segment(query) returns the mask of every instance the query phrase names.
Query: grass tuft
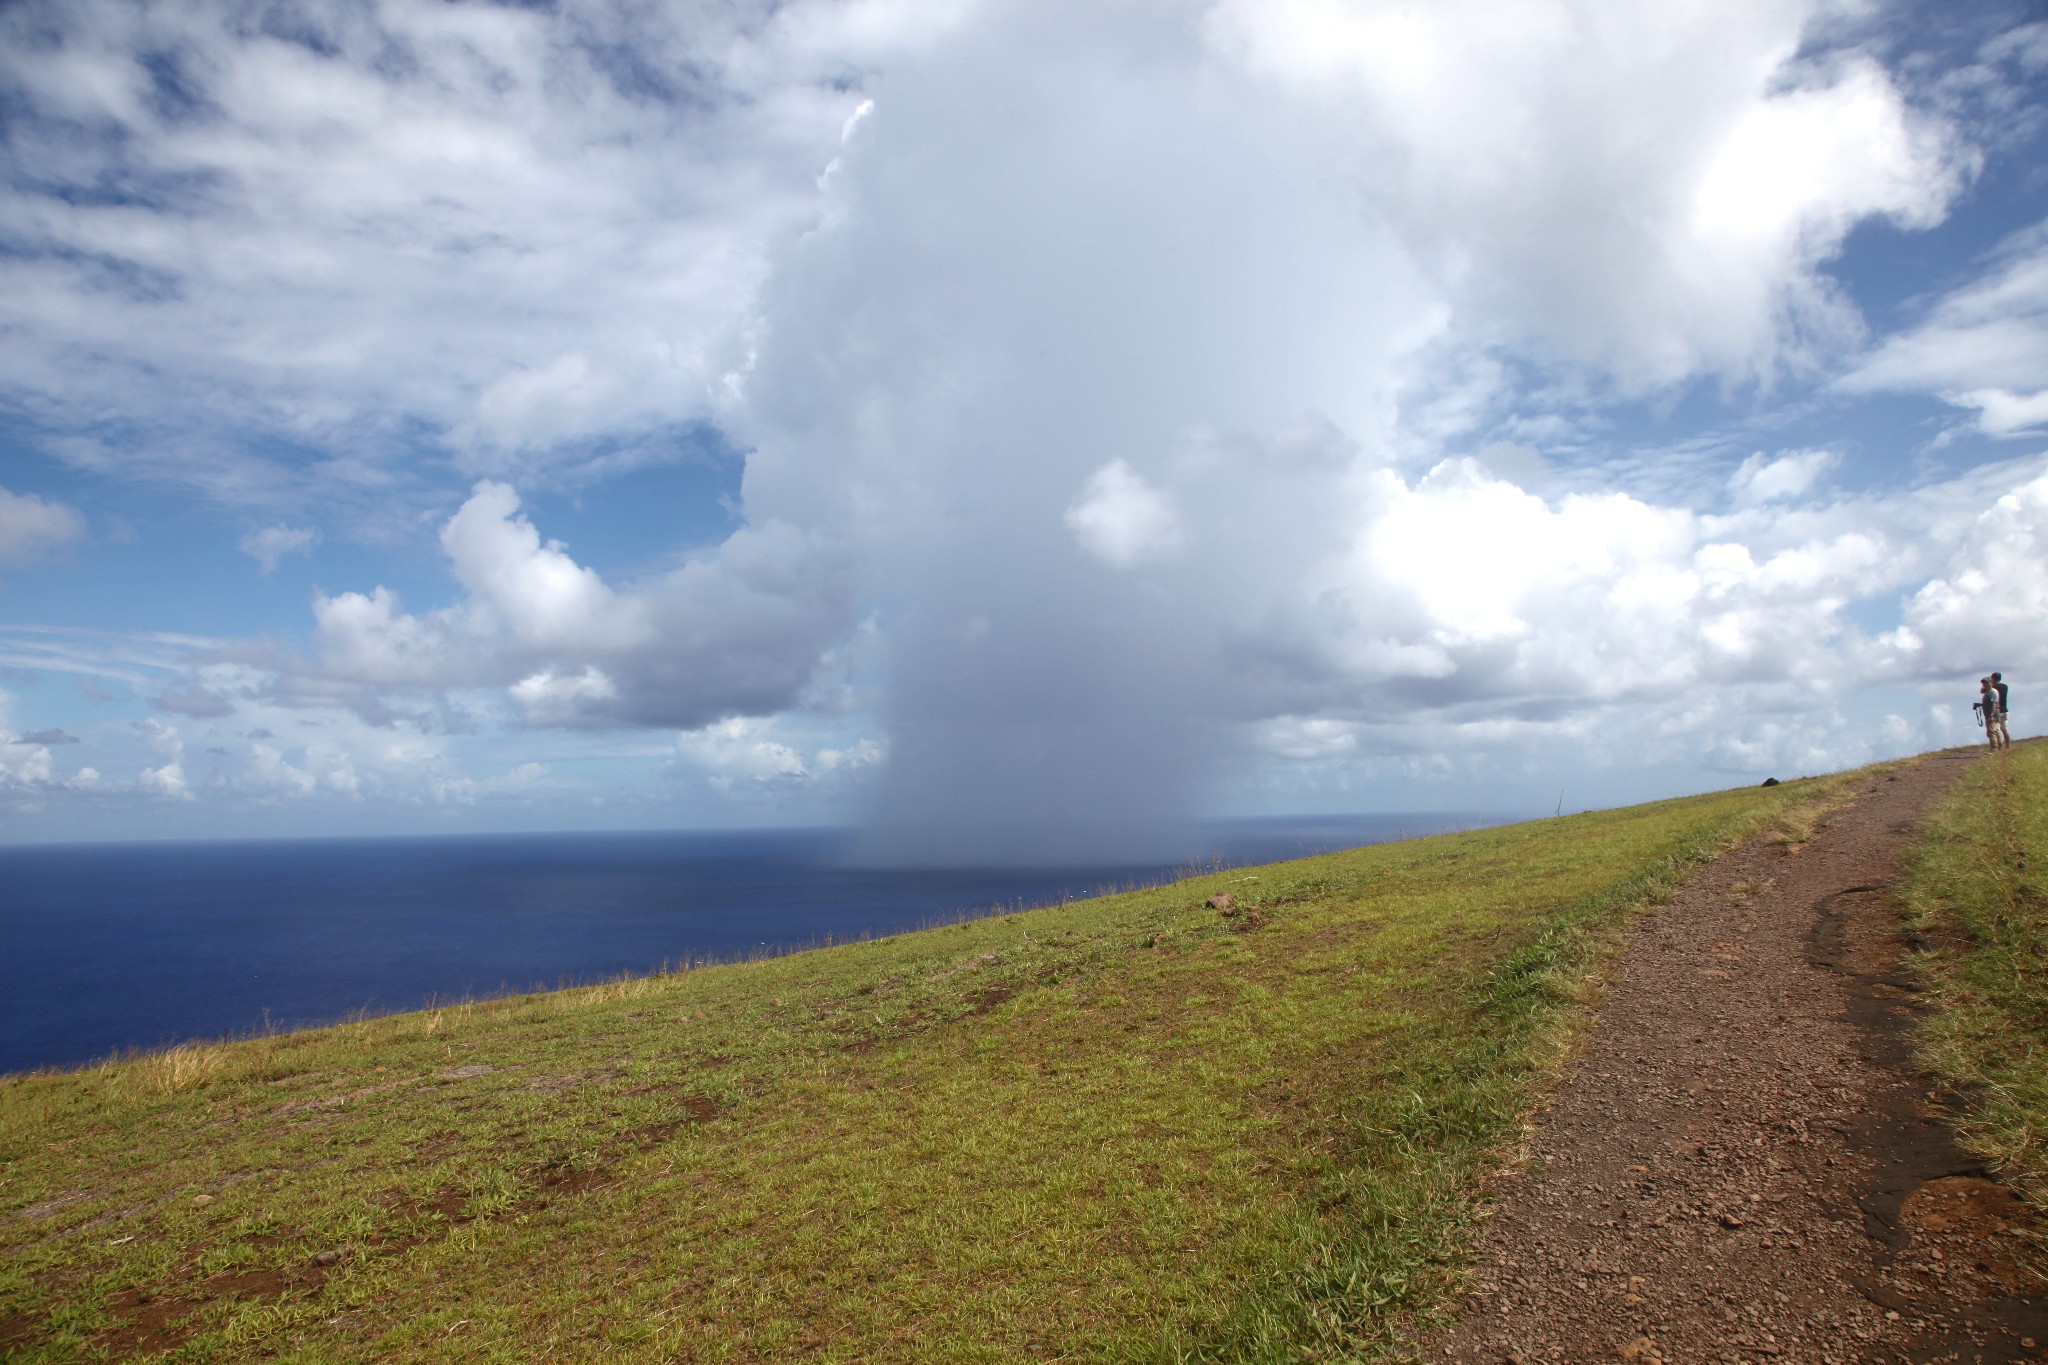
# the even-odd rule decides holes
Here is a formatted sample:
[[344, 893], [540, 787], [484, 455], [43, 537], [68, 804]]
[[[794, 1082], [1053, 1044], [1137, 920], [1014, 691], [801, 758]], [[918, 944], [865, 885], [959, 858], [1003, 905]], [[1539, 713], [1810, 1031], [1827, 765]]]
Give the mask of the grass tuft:
[[198, 1044], [186, 1044], [134, 1059], [119, 1070], [126, 1084], [152, 1095], [175, 1095], [202, 1085], [221, 1073], [229, 1053], [224, 1047]]

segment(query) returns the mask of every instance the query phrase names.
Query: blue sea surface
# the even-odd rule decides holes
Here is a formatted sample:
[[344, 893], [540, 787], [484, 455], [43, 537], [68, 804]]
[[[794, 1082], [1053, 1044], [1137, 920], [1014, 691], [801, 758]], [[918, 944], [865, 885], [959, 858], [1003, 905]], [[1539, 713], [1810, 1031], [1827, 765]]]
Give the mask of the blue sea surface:
[[1128, 885], [1155, 883], [1207, 863], [1255, 864], [1435, 832], [1499, 824], [1504, 817], [1442, 813], [1244, 820], [1207, 824], [1180, 865], [878, 870], [847, 865], [845, 831], [650, 832], [0, 847], [0, 1072], [79, 1065], [133, 1049], [416, 1008], [430, 1002], [555, 987], [711, 958], [730, 958], [909, 930], [967, 915], [1044, 904]]

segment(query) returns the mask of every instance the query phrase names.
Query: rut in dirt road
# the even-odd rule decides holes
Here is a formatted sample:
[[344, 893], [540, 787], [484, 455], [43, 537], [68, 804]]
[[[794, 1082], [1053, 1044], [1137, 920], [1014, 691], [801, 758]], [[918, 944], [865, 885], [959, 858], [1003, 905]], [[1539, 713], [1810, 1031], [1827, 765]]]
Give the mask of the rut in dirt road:
[[2026, 1208], [1951, 1144], [1935, 1103], [1910, 1070], [1905, 1028], [1914, 1007], [1885, 890], [1919, 820], [1976, 755], [1949, 753], [1875, 780], [1801, 847], [1756, 841], [1713, 862], [1668, 906], [1633, 926], [1594, 1033], [1535, 1126], [1527, 1172], [1503, 1180], [1459, 1324], [1415, 1343], [1425, 1361], [1823, 1362], [2048, 1360], [2048, 1304], [2027, 1272]]

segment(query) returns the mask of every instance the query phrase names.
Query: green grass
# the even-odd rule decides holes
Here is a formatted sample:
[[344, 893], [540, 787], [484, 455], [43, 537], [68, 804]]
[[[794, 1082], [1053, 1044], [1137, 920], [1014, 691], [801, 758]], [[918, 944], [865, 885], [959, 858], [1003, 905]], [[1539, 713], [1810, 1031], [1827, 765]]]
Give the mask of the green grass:
[[[1794, 837], [1854, 782], [1842, 776], [1382, 846], [758, 962], [384, 1018], [0, 1082], [0, 1355], [9, 1360], [380, 1360], [1263, 1361], [1374, 1358], [1455, 1285], [1482, 1181], [1510, 1157], [1523, 1117], [1567, 1048], [1624, 923], [1732, 841], [1778, 827]], [[1206, 907], [1216, 891], [1236, 897], [1237, 914]]]
[[1989, 756], [1961, 781], [1932, 818], [1911, 859], [1902, 892], [1910, 926], [1927, 945], [1915, 958], [1936, 1008], [1920, 1036], [1922, 1063], [1969, 1099], [1955, 1119], [1962, 1143], [2042, 1207], [2048, 1209], [2048, 744], [2027, 744]]

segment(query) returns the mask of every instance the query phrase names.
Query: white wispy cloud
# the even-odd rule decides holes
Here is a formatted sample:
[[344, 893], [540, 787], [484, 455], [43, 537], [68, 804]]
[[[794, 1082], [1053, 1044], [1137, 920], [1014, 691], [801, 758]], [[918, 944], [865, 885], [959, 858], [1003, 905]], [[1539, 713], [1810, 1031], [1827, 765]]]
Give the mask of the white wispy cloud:
[[199, 654], [225, 645], [225, 640], [163, 632], [131, 633], [86, 627], [0, 624], [0, 667], [104, 680], [137, 690], [160, 688], [183, 677]]
[[1802, 450], [1768, 456], [1759, 451], [1747, 457], [1728, 482], [1731, 493], [1738, 505], [1750, 505], [1796, 497], [1809, 491], [1822, 474], [1840, 462], [1840, 456], [1829, 450]]
[[9, 172], [0, 187], [3, 397], [51, 434], [45, 446], [86, 467], [188, 480], [223, 500], [299, 511], [417, 491], [405, 467], [424, 442], [473, 472], [532, 473], [594, 461], [660, 457], [707, 406], [707, 387], [734, 362], [735, 324], [762, 278], [769, 244], [814, 212], [814, 184], [857, 97], [842, 88], [849, 56], [821, 49], [813, 29], [840, 30], [852, 50], [886, 47], [890, 25], [831, 13], [838, 5], [510, 6], [392, 0], [372, 6], [254, 9], [220, 0], [138, 7], [115, 0], [11, 6], [0, 17], [0, 82], [10, 97]]
[[293, 527], [280, 524], [262, 528], [245, 534], [238, 543], [238, 548], [245, 554], [256, 560], [264, 574], [269, 575], [287, 555], [309, 553], [320, 540], [319, 531], [309, 527]]
[[1935, 299], [1917, 324], [1888, 339], [1840, 382], [1850, 391], [1900, 391], [1933, 393], [1977, 413], [1976, 426], [1987, 434], [2001, 437], [2027, 434], [2048, 421], [2048, 224], [2038, 224], [2007, 238], [1975, 277]]

